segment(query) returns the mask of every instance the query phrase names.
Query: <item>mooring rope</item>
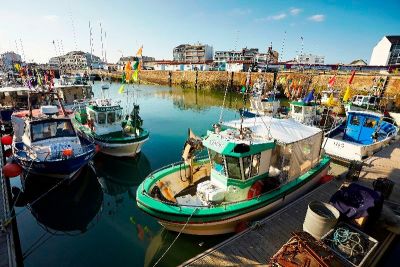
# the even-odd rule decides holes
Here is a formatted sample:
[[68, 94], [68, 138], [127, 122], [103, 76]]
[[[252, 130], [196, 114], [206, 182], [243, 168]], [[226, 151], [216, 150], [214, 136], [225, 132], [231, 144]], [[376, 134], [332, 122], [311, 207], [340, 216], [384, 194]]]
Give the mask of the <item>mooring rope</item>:
[[163, 254], [157, 261], [153, 266], [153, 267], [157, 265], [168, 252], [177, 240], [182, 233], [185, 228], [194, 214], [197, 210], [199, 208], [195, 208], [191, 215], [188, 218], [185, 224], [181, 229], [180, 231], [177, 235], [173, 241]]

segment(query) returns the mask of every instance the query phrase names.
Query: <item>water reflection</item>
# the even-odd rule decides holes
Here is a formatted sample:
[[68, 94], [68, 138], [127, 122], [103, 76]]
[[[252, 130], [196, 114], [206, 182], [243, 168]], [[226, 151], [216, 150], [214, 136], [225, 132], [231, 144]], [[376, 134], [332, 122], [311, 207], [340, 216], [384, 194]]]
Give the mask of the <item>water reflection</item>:
[[144, 266], [154, 266], [157, 262], [157, 266], [176, 266], [181, 264], [189, 258], [194, 256], [215, 245], [232, 235], [208, 236], [198, 236], [182, 234], [160, 261], [160, 259], [167, 250], [176, 237], [177, 233], [162, 229], [152, 238], [152, 239], [146, 251], [144, 262]]
[[[209, 91], [177, 88], [169, 90], [164, 90], [158, 91], [155, 95], [162, 98], [171, 98], [174, 105], [181, 110], [187, 110], [189, 109], [198, 111], [202, 111], [207, 109], [213, 106], [215, 107], [219, 107], [222, 105], [224, 97], [224, 92], [218, 91]], [[225, 102], [225, 107], [235, 109], [241, 107], [242, 103], [242, 96], [236, 92], [227, 92]]]
[[122, 158], [109, 156], [99, 153], [94, 158], [92, 166], [105, 193], [112, 196], [117, 196], [127, 192], [134, 201], [135, 199], [135, 192], [134, 187], [138, 186], [151, 171], [151, 167], [150, 162], [146, 156], [142, 153], [138, 154], [135, 158], [128, 158], [130, 157]]
[[99, 183], [90, 168], [85, 168], [81, 174], [71, 182], [56, 180], [51, 182], [41, 179], [42, 177], [31, 175], [22, 180], [22, 190], [15, 187], [13, 189], [13, 194], [17, 201], [17, 206], [26, 206], [37, 221], [46, 231], [51, 233], [60, 232], [66, 232], [84, 233], [98, 221], [93, 219], [99, 214], [103, 200], [103, 193]]

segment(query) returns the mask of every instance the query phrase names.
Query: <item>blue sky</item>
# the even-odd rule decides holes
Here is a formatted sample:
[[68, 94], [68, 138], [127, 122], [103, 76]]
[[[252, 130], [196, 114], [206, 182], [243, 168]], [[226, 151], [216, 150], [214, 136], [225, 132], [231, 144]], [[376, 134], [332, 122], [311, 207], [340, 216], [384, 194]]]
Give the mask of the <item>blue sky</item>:
[[94, 51], [95, 55], [101, 55], [100, 22], [107, 33], [106, 47], [108, 62], [116, 62], [121, 55], [134, 55], [140, 46], [144, 45], [143, 54], [161, 59], [172, 59], [172, 48], [178, 44], [199, 42], [212, 45], [214, 50], [227, 50], [244, 47], [257, 47], [263, 52], [272, 41], [273, 48], [281, 54], [284, 37], [283, 60], [292, 59], [301, 49], [301, 37], [304, 37], [304, 52], [325, 55], [327, 63], [348, 63], [355, 59], [369, 60], [373, 48], [384, 35], [400, 35], [400, 1], [352, 1], [348, 0], [308, 1], [258, 1], [192, 0], [180, 1], [168, 0], [162, 1], [140, 0], [101, 0], [97, 1], [55, 0], [18, 1], [0, 0], [0, 52], [16, 49], [15, 40], [21, 54], [21, 43], [27, 61], [47, 62], [49, 58], [57, 53], [51, 41], [55, 40], [62, 41], [64, 53], [74, 49], [90, 51], [88, 21], [93, 24]]

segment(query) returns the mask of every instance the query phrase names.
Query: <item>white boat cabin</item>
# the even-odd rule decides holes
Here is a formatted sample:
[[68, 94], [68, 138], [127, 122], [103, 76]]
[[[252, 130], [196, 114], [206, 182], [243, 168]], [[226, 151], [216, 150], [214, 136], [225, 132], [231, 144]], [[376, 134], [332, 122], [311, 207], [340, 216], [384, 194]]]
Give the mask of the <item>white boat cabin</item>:
[[312, 126], [313, 125], [314, 125], [317, 119], [317, 107], [315, 103], [306, 103], [302, 101], [294, 101], [290, 103], [290, 117], [296, 121], [303, 124]]

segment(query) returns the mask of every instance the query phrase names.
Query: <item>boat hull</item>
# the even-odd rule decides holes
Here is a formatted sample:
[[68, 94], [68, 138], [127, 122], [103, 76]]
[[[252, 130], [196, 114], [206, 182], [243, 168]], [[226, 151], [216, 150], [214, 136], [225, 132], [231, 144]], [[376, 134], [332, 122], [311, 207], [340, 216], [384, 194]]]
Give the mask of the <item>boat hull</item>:
[[108, 143], [97, 140], [96, 139], [94, 140], [95, 144], [99, 145], [100, 149], [100, 153], [101, 152], [105, 154], [117, 157], [134, 157], [140, 152], [143, 145], [148, 139], [148, 136], [147, 138], [136, 142], [119, 144]]
[[[167, 229], [172, 231], [195, 235], [215, 235], [235, 232], [237, 225], [243, 222], [247, 223], [269, 214], [304, 194], [314, 187], [323, 176], [327, 174], [330, 160], [327, 157], [324, 162], [319, 164], [316, 169], [305, 174], [305, 177], [295, 182], [291, 189], [278, 189], [277, 192], [266, 193], [272, 195], [265, 198], [261, 197], [247, 201], [255, 204], [245, 206], [235, 209], [226, 205], [222, 213], [215, 213], [212, 217], [204, 215], [214, 207], [202, 207], [199, 215], [193, 207], [190, 215], [187, 210], [184, 216], [178, 212], [170, 213], [173, 207], [166, 205], [161, 209], [155, 209], [148, 203], [146, 202], [140, 185], [137, 194], [137, 203], [140, 208], [152, 216], [157, 218], [159, 223]], [[188, 223], [186, 224], [190, 216], [192, 216]], [[181, 211], [184, 212], [184, 206]]]
[[18, 164], [23, 168], [25, 172], [35, 174], [35, 175], [61, 179], [71, 179], [75, 177], [79, 174], [83, 167], [87, 165], [94, 155], [95, 151], [94, 146], [93, 149], [87, 153], [81, 155], [73, 158], [60, 160], [48, 161], [40, 161], [32, 160], [16, 155], [14, 157]]

